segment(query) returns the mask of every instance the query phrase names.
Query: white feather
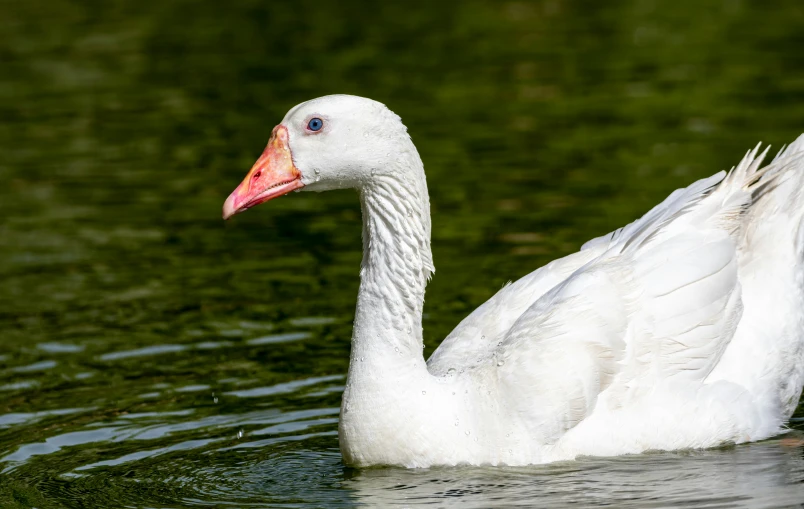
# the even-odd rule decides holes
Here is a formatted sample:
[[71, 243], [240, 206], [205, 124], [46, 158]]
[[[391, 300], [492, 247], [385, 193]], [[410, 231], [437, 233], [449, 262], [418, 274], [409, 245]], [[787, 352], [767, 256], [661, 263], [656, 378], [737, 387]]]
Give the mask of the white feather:
[[[364, 254], [349, 370], [339, 429], [344, 461], [353, 465], [393, 464], [414, 467], [460, 464], [526, 464], [569, 459], [582, 455], [615, 455], [655, 449], [698, 448], [763, 439], [781, 431], [796, 406], [804, 383], [804, 196], [804, 135], [763, 168], [758, 145], [731, 172], [721, 172], [676, 191], [634, 223], [586, 243], [579, 252], [555, 261], [505, 287], [460, 323], [425, 364], [422, 354], [421, 318], [425, 283], [433, 268], [429, 245], [429, 204], [422, 163], [398, 118], [377, 102], [346, 96], [332, 96], [301, 104], [285, 117], [294, 159], [310, 190], [355, 187], [360, 190], [364, 217]], [[302, 125], [313, 114], [334, 125], [317, 138], [305, 135]], [[322, 170], [321, 182], [309, 176]]]

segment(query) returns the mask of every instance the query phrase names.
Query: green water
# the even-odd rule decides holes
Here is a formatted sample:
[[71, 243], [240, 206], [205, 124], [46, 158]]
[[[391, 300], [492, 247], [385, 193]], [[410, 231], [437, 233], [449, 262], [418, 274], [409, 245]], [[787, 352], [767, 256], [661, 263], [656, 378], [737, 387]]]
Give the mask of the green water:
[[273, 126], [297, 102], [328, 93], [351, 93], [379, 99], [402, 116], [425, 162], [432, 201], [435, 277], [428, 289], [425, 320], [426, 355], [466, 315], [500, 286], [639, 216], [675, 188], [732, 165], [759, 140], [781, 146], [804, 130], [804, 6], [797, 0], [768, 3], [742, 1], [462, 2], [254, 1], [208, 2], [0, 0], [0, 469], [0, 507], [289, 507], [418, 505], [507, 506], [793, 506], [804, 500], [804, 448], [776, 440], [713, 451], [655, 454], [527, 468], [385, 469], [358, 471], [343, 468], [338, 451], [337, 419], [347, 362], [361, 245], [359, 208], [355, 192], [295, 194], [248, 212], [225, 224], [220, 220], [220, 206], [262, 150]]

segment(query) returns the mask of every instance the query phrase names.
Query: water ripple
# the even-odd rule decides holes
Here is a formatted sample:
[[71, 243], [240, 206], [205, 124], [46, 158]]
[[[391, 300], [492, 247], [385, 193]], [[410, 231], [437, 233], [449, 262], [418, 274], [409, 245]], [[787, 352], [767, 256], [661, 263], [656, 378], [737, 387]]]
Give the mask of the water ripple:
[[345, 378], [344, 375], [330, 375], [328, 376], [316, 377], [289, 382], [263, 387], [259, 387], [250, 389], [225, 392], [224, 394], [241, 398], [245, 398], [262, 397], [286, 393], [293, 393], [302, 388], [315, 385], [326, 382], [341, 380]]

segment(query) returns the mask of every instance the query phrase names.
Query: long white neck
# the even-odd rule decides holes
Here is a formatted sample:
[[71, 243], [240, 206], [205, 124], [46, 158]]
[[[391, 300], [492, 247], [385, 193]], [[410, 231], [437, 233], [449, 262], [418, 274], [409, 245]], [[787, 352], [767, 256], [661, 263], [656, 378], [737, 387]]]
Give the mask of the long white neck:
[[422, 340], [421, 316], [426, 282], [433, 269], [429, 243], [429, 207], [426, 194], [422, 196], [412, 184], [389, 177], [380, 177], [361, 190], [361, 201], [363, 217], [363, 258], [361, 266], [361, 284], [358, 299], [356, 323], [362, 327], [355, 329], [353, 340], [364, 338], [370, 326], [390, 345], [421, 358]]
[[350, 369], [350, 378], [354, 378], [360, 373], [374, 369], [385, 370], [388, 364], [395, 364], [404, 361], [409, 367], [413, 361], [423, 369], [422, 310], [426, 283], [433, 270], [430, 240], [429, 198], [421, 162], [415, 149], [398, 159], [395, 163], [405, 168], [392, 168], [377, 175], [360, 190], [363, 225], [363, 256], [360, 275], [361, 279], [353, 333]]
[[481, 378], [483, 373], [462, 376], [448, 373], [441, 376], [430, 375], [423, 357], [422, 312], [426, 282], [434, 270], [430, 248], [429, 198], [421, 160], [412, 144], [407, 138], [388, 168], [378, 169], [372, 179], [360, 188], [363, 222], [363, 255], [360, 285], [353, 330], [351, 356], [339, 423], [340, 449], [348, 465], [392, 465], [424, 466], [439, 463], [454, 464], [480, 457], [496, 463], [499, 444], [493, 436], [499, 431], [494, 419], [484, 421], [475, 408], [495, 408], [493, 384]]
[[376, 175], [360, 189], [363, 223], [363, 256], [360, 275], [361, 279], [354, 323], [349, 371], [341, 410], [340, 435], [342, 452], [350, 463], [361, 463], [367, 451], [377, 449], [371, 442], [373, 436], [378, 439], [405, 418], [398, 412], [420, 414], [426, 406], [422, 399], [433, 382], [423, 358], [422, 315], [425, 286], [433, 268], [430, 241], [429, 199], [422, 164], [411, 143], [410, 149], [402, 151], [394, 164], [399, 167], [378, 169]]

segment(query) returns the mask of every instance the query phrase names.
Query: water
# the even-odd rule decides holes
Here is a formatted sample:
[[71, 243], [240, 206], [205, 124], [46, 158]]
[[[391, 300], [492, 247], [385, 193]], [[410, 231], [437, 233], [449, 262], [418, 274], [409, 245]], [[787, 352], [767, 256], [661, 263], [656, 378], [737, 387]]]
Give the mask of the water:
[[[381, 469], [351, 471], [340, 464], [336, 428], [347, 363], [360, 253], [359, 207], [354, 192], [294, 194], [222, 223], [219, 207], [262, 150], [273, 126], [297, 102], [326, 93], [347, 92], [381, 99], [404, 118], [426, 164], [432, 200], [434, 257], [438, 271], [428, 290], [425, 321], [426, 356], [456, 323], [501, 285], [635, 218], [675, 188], [733, 164], [760, 139], [778, 147], [804, 130], [804, 9], [799, 2], [611, 2], [595, 7], [579, 2], [411, 2], [367, 8], [360, 2], [74, 2], [44, 0], [0, 4], [0, 363], [0, 505], [7, 507], [287, 507], [415, 505], [631, 506], [748, 507], [793, 506], [804, 500], [804, 450], [794, 438], [701, 452], [661, 453], [527, 468]], [[801, 407], [792, 428], [804, 431]]]

